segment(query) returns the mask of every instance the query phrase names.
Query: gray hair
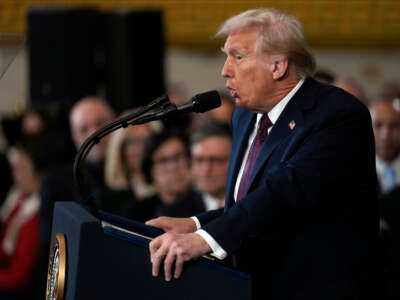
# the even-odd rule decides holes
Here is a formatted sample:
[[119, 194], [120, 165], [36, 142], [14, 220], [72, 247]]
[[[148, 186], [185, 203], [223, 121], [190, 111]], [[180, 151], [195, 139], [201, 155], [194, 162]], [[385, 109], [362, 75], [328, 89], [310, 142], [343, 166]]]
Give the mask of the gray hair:
[[300, 76], [313, 74], [315, 70], [315, 60], [306, 45], [305, 36], [302, 24], [295, 16], [284, 13], [273, 8], [259, 8], [245, 11], [237, 15], [231, 17], [222, 24], [215, 36], [218, 37], [225, 37], [233, 32], [253, 28], [259, 29], [259, 35], [255, 44], [255, 51], [259, 53], [278, 54], [282, 54], [286, 56], [289, 62], [293, 64]]

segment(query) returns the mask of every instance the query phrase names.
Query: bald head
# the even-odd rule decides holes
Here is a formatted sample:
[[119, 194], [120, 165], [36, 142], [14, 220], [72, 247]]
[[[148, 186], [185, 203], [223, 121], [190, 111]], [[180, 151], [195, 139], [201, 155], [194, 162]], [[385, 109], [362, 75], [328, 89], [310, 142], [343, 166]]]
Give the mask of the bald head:
[[371, 103], [369, 108], [371, 115], [374, 132], [376, 147], [376, 153], [379, 158], [388, 163], [394, 160], [400, 152], [400, 113], [394, 104], [394, 102], [386, 99], [377, 99]]
[[[70, 112], [70, 119], [71, 135], [75, 145], [79, 150], [79, 148], [89, 136], [106, 125], [110, 123], [115, 119], [115, 115], [111, 107], [104, 99], [96, 97], [85, 97], [75, 103]], [[106, 149], [109, 137], [105, 136], [97, 145], [93, 147], [87, 157], [88, 161], [99, 161], [104, 159]]]

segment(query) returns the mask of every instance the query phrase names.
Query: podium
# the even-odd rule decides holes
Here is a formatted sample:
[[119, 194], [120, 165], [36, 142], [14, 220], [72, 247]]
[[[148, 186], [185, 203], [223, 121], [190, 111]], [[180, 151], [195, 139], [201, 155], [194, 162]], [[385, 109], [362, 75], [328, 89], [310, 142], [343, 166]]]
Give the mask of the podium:
[[157, 299], [170, 300], [188, 299], [192, 300], [217, 299], [241, 299], [251, 299], [251, 281], [249, 275], [227, 267], [215, 261], [203, 257], [185, 264], [183, 272], [179, 279], [166, 282], [162, 273], [157, 277], [152, 276], [150, 258], [148, 247], [150, 240], [163, 232], [162, 231], [144, 224], [106, 213], [100, 213], [98, 219], [89, 213], [84, 207], [74, 202], [59, 202], [55, 205], [51, 238], [53, 242], [50, 249], [49, 266], [46, 299], [89, 300]]

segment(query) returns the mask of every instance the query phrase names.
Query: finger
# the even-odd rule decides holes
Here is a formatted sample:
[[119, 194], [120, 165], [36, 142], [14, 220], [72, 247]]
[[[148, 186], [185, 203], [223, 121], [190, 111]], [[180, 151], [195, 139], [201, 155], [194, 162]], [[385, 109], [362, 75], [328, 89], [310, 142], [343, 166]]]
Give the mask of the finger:
[[155, 227], [159, 227], [156, 225], [160, 223], [160, 221], [159, 219], [161, 218], [154, 218], [156, 219], [151, 219], [145, 222], [146, 225], [154, 226]]
[[174, 252], [173, 251], [169, 251], [164, 261], [164, 271], [165, 279], [166, 281], [170, 281], [172, 276], [172, 267], [176, 257]]
[[184, 260], [182, 256], [177, 256], [176, 259], [175, 265], [174, 278], [177, 279], [179, 278], [182, 272], [183, 268]]
[[160, 249], [156, 251], [152, 257], [152, 275], [155, 277], [157, 277], [159, 273], [159, 269], [162, 262], [165, 256], [165, 250], [162, 248], [160, 248]]
[[157, 238], [156, 238], [150, 242], [149, 247], [151, 259], [151, 262], [153, 262], [153, 258], [158, 249], [161, 247], [162, 243], [162, 239], [163, 238], [159, 237]]
[[163, 246], [164, 235], [161, 236], [156, 238], [152, 241], [151, 241], [149, 245], [151, 258], [152, 268], [152, 272], [153, 276], [158, 276], [159, 272], [159, 268], [163, 259], [166, 254], [166, 250]]

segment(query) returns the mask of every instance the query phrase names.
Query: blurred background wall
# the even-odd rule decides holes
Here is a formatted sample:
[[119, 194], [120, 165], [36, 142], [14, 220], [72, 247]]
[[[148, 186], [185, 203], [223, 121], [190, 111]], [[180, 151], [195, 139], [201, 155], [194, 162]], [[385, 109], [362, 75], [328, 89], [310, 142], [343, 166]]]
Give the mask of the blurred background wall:
[[[165, 45], [164, 52], [164, 79], [167, 87], [171, 84], [182, 88], [183, 93], [188, 97], [196, 93], [211, 89], [224, 87], [224, 81], [219, 74], [225, 58], [219, 50], [224, 42], [212, 38], [219, 25], [228, 17], [243, 10], [262, 6], [274, 7], [296, 15], [303, 22], [310, 45], [317, 59], [317, 64], [320, 69], [328, 70], [338, 77], [355, 79], [362, 85], [368, 98], [374, 97], [383, 83], [389, 82], [400, 83], [400, 1], [346, 0], [312, 0], [296, 1], [290, 0], [268, 1], [236, 1], [230, 0], [209, 1], [203, 0], [189, 1], [149, 0], [145, 1], [133, 0], [118, 1], [104, 0], [72, 0], [66, 1], [24, 0], [14, 1], [2, 0], [0, 4], [0, 32], [7, 32], [28, 36], [30, 31], [28, 16], [32, 10], [45, 8], [92, 9], [105, 13], [150, 10], [161, 10], [163, 17], [162, 31]], [[7, 112], [19, 109], [31, 100], [31, 94], [29, 90], [29, 40], [27, 39], [22, 47], [14, 46], [15, 51], [19, 50], [14, 60], [0, 82], [0, 112]], [[143, 25], [138, 28], [138, 33], [147, 31], [149, 26], [143, 19]], [[149, 68], [145, 71], [155, 77], [157, 70]], [[150, 61], [155, 58], [150, 55], [139, 60]], [[0, 62], [6, 58], [0, 56]], [[80, 45], [72, 45], [78, 49]]]

